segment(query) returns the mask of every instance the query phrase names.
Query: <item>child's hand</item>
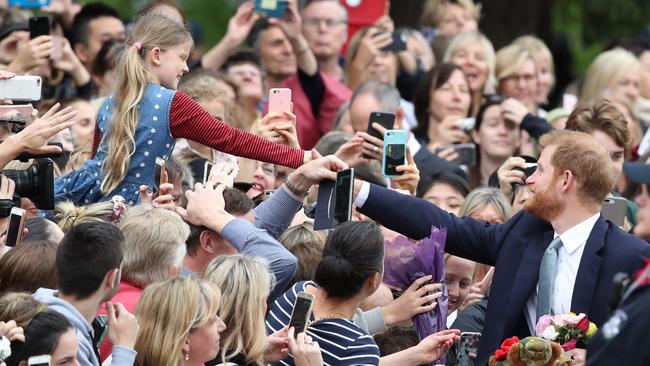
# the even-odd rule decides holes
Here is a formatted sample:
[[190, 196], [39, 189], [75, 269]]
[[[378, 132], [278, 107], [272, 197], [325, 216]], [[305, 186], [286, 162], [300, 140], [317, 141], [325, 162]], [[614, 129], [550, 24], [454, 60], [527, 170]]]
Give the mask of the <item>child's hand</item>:
[[154, 194], [148, 191], [149, 187], [146, 185], [142, 185], [139, 187], [140, 203], [148, 203], [154, 206], [174, 211], [176, 206], [175, 205], [172, 193], [174, 189], [174, 185], [170, 183], [163, 183], [160, 187], [160, 191], [158, 195], [154, 198]]
[[225, 185], [229, 188], [233, 188], [234, 184], [234, 178], [238, 175], [239, 171], [239, 167], [229, 163], [219, 163], [211, 167], [209, 178], [206, 181], [217, 182]]

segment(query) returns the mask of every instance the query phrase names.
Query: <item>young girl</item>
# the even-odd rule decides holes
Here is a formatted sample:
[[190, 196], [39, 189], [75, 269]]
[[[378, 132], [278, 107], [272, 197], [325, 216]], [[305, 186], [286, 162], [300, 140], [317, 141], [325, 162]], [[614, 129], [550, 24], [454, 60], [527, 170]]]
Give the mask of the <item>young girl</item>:
[[58, 179], [55, 184], [55, 197], [56, 201], [69, 200], [78, 205], [107, 200], [116, 195], [124, 197], [127, 203], [132, 204], [139, 202], [139, 186], [145, 184], [151, 187], [154, 183], [155, 161], [157, 156], [167, 160], [171, 155], [176, 138], [183, 138], [201, 143], [223, 152], [265, 162], [296, 168], [312, 157], [301, 150], [277, 144], [232, 127], [212, 116], [185, 94], [175, 90], [182, 75], [188, 71], [187, 62], [193, 44], [190, 32], [185, 26], [158, 14], [145, 14], [137, 21], [129, 35], [126, 46], [119, 56], [115, 89], [115, 93], [107, 98], [100, 108], [97, 117], [98, 128], [93, 139], [93, 158], [89, 160], [78, 170]]

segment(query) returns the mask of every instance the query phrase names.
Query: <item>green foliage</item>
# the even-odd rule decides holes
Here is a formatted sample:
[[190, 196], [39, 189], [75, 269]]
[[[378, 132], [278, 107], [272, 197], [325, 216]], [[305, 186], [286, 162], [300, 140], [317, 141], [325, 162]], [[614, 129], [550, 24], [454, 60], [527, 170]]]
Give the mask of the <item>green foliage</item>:
[[[201, 26], [203, 33], [203, 40], [204, 44], [210, 47], [216, 43], [225, 33], [229, 19], [235, 12], [237, 3], [231, 0], [177, 0], [184, 10], [189, 19], [196, 22]], [[143, 6], [149, 1], [145, 0], [138, 0], [134, 1], [126, 0], [105, 0], [100, 1], [116, 8], [120, 14], [125, 19], [129, 19]], [[89, 2], [93, 0], [84, 0], [84, 2]]]

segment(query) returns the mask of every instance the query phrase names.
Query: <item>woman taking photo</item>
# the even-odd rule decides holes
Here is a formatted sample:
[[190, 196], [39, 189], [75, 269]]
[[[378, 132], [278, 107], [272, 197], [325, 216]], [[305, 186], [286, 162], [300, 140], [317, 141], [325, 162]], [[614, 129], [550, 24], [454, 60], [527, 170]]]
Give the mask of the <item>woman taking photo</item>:
[[142, 294], [138, 303], [136, 315], [140, 328], [135, 346], [137, 353], [135, 366], [155, 366], [159, 365], [178, 366], [199, 366], [216, 357], [219, 351], [220, 333], [225, 330], [225, 325], [217, 315], [220, 304], [220, 290], [206, 281], [190, 277], [175, 277], [167, 280], [149, 285]]

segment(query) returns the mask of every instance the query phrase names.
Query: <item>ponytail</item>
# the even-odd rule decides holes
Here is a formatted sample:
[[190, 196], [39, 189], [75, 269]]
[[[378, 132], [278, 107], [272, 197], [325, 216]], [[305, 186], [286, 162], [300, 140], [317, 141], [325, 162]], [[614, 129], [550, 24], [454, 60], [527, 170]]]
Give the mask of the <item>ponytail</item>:
[[130, 160], [136, 149], [135, 134], [139, 119], [138, 107], [145, 93], [148, 83], [154, 81], [154, 76], [144, 61], [148, 52], [155, 48], [159, 48], [164, 51], [192, 40], [191, 35], [186, 25], [177, 23], [167, 17], [152, 13], [147, 13], [137, 19], [127, 39], [126, 46], [118, 55], [114, 103], [113, 109], [109, 123], [111, 129], [102, 137], [108, 145], [107, 157], [104, 166], [104, 175], [101, 185], [101, 189], [104, 194], [108, 194], [116, 189], [126, 176], [130, 166]]
[[59, 221], [58, 225], [64, 233], [66, 233], [78, 224], [85, 222], [102, 222], [111, 223], [113, 220], [115, 203], [111, 201], [101, 202], [85, 206], [76, 206], [70, 201], [58, 202], [55, 209], [56, 217]]

